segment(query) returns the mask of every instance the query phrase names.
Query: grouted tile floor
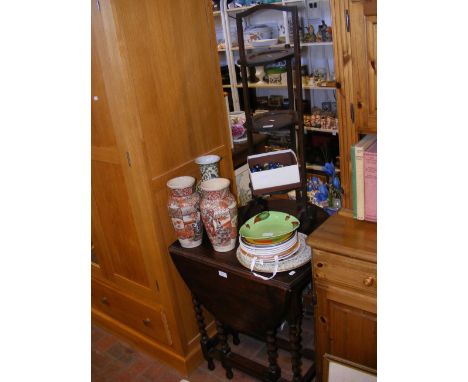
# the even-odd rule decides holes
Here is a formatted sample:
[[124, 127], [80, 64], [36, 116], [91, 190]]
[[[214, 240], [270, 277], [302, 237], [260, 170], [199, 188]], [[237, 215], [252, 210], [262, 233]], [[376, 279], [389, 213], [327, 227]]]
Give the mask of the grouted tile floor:
[[[210, 382], [229, 381], [219, 361], [215, 361], [215, 370], [209, 371], [205, 362], [201, 363], [189, 376], [182, 375], [172, 368], [161, 362], [157, 359], [139, 351], [104, 329], [93, 324], [92, 329], [91, 366], [92, 382], [128, 382], [132, 381], [139, 382], [178, 382], [182, 381], [197, 382]], [[229, 342], [232, 350], [265, 365], [268, 363], [266, 345], [261, 342], [240, 334], [240, 344], [236, 346]], [[305, 315], [303, 321], [302, 345], [308, 347], [313, 347], [313, 326], [312, 317]], [[282, 371], [282, 377], [291, 380], [292, 376], [290, 357], [288, 352], [279, 349], [278, 363]], [[259, 381], [234, 368], [234, 377], [231, 381]], [[302, 358], [302, 371], [306, 370], [312, 362]], [[286, 327], [278, 333], [279, 337], [287, 338], [288, 331]]]

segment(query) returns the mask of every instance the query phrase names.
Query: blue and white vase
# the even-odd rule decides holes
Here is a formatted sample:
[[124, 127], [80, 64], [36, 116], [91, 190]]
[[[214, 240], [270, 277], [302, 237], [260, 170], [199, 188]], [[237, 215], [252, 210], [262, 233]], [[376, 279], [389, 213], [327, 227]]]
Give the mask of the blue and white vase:
[[200, 191], [200, 183], [215, 178], [219, 178], [219, 163], [221, 158], [217, 155], [205, 155], [196, 158], [195, 163], [199, 166], [201, 177], [197, 184], [197, 191], [201, 192]]

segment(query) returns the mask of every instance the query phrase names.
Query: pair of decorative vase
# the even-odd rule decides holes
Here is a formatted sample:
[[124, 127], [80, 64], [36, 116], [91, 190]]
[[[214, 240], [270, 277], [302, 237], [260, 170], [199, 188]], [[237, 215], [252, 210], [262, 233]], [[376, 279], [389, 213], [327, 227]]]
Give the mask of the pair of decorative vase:
[[197, 187], [199, 191], [195, 190], [195, 178], [188, 176], [184, 176], [171, 179], [167, 184], [170, 194], [168, 202], [168, 210], [178, 239], [182, 247], [191, 248], [201, 245], [204, 225], [210, 240], [215, 250], [219, 252], [226, 252], [234, 249], [237, 235], [237, 202], [229, 191], [230, 179], [219, 178], [219, 156], [211, 155], [197, 158], [195, 162], [200, 166], [201, 180]]

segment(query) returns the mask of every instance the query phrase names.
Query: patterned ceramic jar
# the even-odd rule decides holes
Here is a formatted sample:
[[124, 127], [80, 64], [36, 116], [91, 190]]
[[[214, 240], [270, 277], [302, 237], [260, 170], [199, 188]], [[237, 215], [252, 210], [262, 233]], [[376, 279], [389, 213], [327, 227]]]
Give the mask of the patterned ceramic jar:
[[200, 195], [194, 191], [195, 178], [188, 176], [184, 176], [171, 179], [167, 182], [167, 186], [170, 192], [170, 196], [168, 202], [168, 211], [178, 239], [182, 247], [191, 248], [201, 245], [203, 228], [201, 220], [200, 209]]
[[208, 234], [208, 236], [215, 250], [219, 252], [226, 252], [234, 249], [237, 236], [237, 205], [235, 199], [229, 190], [230, 180], [223, 178], [217, 178], [202, 182], [200, 187], [203, 192], [203, 196], [200, 206], [203, 223]]
[[195, 158], [195, 164], [199, 165], [201, 176], [201, 182], [215, 178], [219, 178], [219, 162], [221, 158], [217, 155], [206, 155]]

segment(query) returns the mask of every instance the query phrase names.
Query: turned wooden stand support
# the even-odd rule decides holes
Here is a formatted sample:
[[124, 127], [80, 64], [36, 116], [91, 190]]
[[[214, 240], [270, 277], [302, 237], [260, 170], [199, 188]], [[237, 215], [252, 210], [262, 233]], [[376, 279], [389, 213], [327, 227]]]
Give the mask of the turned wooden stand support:
[[299, 318], [296, 323], [290, 324], [289, 332], [290, 336], [291, 350], [292, 355], [291, 360], [293, 372], [293, 382], [299, 382], [302, 380], [301, 373], [301, 318]]
[[[208, 368], [212, 371], [215, 367], [213, 359], [219, 359], [226, 372], [226, 376], [229, 380], [233, 378], [233, 373], [232, 368], [235, 367], [262, 380], [274, 382], [287, 382], [281, 376], [281, 370], [277, 362], [278, 354], [278, 347], [291, 352], [291, 362], [293, 373], [293, 378], [292, 382], [297, 382], [310, 381], [315, 375], [315, 364], [311, 367], [306, 375], [302, 378], [301, 371], [301, 359], [302, 355], [301, 340], [301, 313], [298, 318], [289, 321], [289, 342], [276, 337], [277, 329], [267, 330], [265, 338], [254, 334], [253, 336], [266, 342], [267, 346], [268, 362], [269, 366], [266, 367], [250, 360], [238, 354], [232, 352], [228, 342], [228, 335], [231, 334], [235, 345], [240, 343], [238, 333], [218, 320], [216, 320], [217, 331], [217, 335], [211, 338], [208, 337], [206, 329], [201, 305], [193, 294], [193, 303], [200, 332], [200, 342], [203, 354], [208, 364]], [[303, 357], [314, 360], [314, 352], [309, 349], [305, 349]]]
[[200, 333], [200, 341], [202, 352], [208, 364], [208, 370], [214, 370], [215, 366], [212, 357], [210, 357], [208, 343], [209, 345], [209, 338], [206, 330], [205, 323], [202, 310], [200, 304], [194, 295], [192, 295], [192, 299], [195, 312], [198, 326]]

